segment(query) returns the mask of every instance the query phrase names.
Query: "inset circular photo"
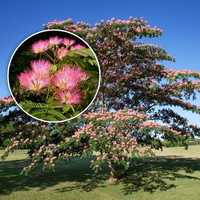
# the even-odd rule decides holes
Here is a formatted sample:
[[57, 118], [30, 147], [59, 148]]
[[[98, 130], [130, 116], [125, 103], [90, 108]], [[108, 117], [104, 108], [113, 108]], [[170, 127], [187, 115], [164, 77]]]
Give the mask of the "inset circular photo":
[[8, 68], [8, 84], [10, 92], [16, 103], [25, 113], [36, 119], [47, 122], [63, 122], [74, 118], [85, 112], [94, 100], [98, 92], [100, 86], [101, 74], [99, 63], [97, 58], [94, 52], [87, 42], [73, 33], [67, 31], [57, 30], [46, 30], [44, 31], [38, 32], [25, 39], [15, 50], [10, 60]]

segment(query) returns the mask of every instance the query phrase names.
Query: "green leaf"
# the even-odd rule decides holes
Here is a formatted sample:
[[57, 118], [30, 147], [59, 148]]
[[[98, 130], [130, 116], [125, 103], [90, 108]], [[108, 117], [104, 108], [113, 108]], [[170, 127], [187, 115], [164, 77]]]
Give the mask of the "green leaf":
[[71, 108], [69, 107], [71, 106], [65, 105], [63, 107], [63, 111], [64, 113], [68, 113]]
[[55, 117], [60, 120], [66, 119], [66, 118], [60, 111], [56, 111], [54, 108], [54, 110], [52, 109], [47, 111], [47, 115], [49, 115], [49, 114]]

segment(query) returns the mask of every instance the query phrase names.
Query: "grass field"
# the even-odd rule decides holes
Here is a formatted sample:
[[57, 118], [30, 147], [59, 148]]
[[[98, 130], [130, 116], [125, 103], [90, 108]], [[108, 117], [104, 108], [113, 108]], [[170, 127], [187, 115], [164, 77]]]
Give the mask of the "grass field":
[[27, 177], [20, 176], [20, 171], [27, 161], [25, 160], [26, 156], [25, 151], [19, 151], [9, 156], [7, 160], [3, 161], [0, 161], [0, 200], [83, 200], [200, 200], [200, 154], [199, 156], [200, 146], [192, 146], [187, 150], [180, 148], [167, 148], [160, 152], [156, 151], [157, 157], [150, 159], [137, 162], [135, 167], [131, 169], [126, 177], [122, 180], [120, 184], [114, 185], [107, 184], [105, 173], [102, 173], [97, 179], [89, 167], [89, 161], [75, 159], [69, 163], [65, 162], [60, 162], [57, 167], [55, 172], [43, 172], [39, 170]]

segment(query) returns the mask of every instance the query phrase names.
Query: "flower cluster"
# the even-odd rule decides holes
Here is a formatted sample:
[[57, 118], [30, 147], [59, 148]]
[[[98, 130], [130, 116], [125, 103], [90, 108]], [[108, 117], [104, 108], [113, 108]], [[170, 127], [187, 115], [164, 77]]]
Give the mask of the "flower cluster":
[[[32, 53], [36, 54], [40, 54], [46, 56], [40, 59], [36, 60], [30, 62], [30, 68], [22, 72], [18, 75], [18, 79], [20, 84], [20, 87], [29, 91], [36, 92], [44, 91], [44, 89], [50, 88], [53, 93], [54, 99], [58, 101], [63, 104], [68, 104], [72, 105], [79, 104], [81, 101], [82, 93], [80, 87], [81, 82], [87, 80], [88, 74], [84, 71], [78, 66], [62, 64], [60, 66], [59, 62], [67, 55], [69, 51], [74, 50], [79, 50], [85, 47], [74, 40], [65, 37], [53, 36], [43, 40], [39, 40], [33, 43], [31, 47]], [[54, 67], [57, 69], [53, 71]]]
[[182, 78], [189, 77], [193, 77], [200, 78], [200, 72], [189, 70], [183, 70], [169, 69], [165, 69], [163, 70], [167, 77], [173, 79]]
[[186, 133], [183, 134], [182, 132], [175, 130], [169, 126], [165, 124], [163, 124], [153, 121], [145, 121], [141, 124], [140, 129], [158, 129], [162, 131], [160, 132], [167, 132], [177, 136], [181, 135], [185, 135]]
[[76, 41], [72, 39], [57, 37], [59, 36], [55, 36], [53, 37], [48, 38], [50, 39], [36, 41], [36, 42], [32, 44], [32, 49], [31, 47], [32, 52], [36, 54], [43, 53], [55, 46], [57, 47], [56, 54], [58, 59], [62, 59], [63, 57], [67, 55], [67, 54], [70, 49], [73, 50], [84, 48], [84, 46], [79, 44], [76, 44]]
[[[138, 125], [142, 123], [147, 117], [147, 116], [141, 113], [131, 110], [119, 110], [121, 111], [110, 113], [112, 112], [104, 112], [88, 113], [84, 115], [84, 118], [87, 119], [87, 123], [82, 127], [78, 129], [72, 137], [78, 142], [80, 142], [84, 152], [93, 150], [95, 158], [92, 161], [92, 165], [95, 170], [99, 170], [101, 163], [107, 163], [111, 171], [111, 173], [115, 173], [114, 166], [119, 165], [123, 166], [125, 168], [129, 167], [129, 164], [132, 158], [136, 155], [147, 155], [147, 153], [150, 153], [149, 148], [145, 146], [141, 148], [140, 144], [138, 144], [137, 138], [130, 133], [138, 130]], [[136, 120], [135, 123], [131, 123], [132, 120]], [[81, 139], [84, 138], [84, 140]]]
[[63, 24], [65, 21], [66, 20], [54, 20], [49, 22], [48, 22], [47, 26], [48, 24], [48, 26], [59, 25]]
[[50, 73], [51, 67], [52, 66], [50, 62], [46, 60], [43, 60], [39, 59], [41, 60], [32, 61], [31, 64], [31, 69], [23, 72], [19, 74], [18, 78], [20, 83], [20, 86], [28, 90], [33, 91], [40, 91], [41, 89], [50, 87], [54, 89], [55, 98], [61, 102], [61, 103], [70, 104], [76, 104], [80, 103], [81, 99], [81, 92], [79, 88], [80, 83], [83, 81], [87, 80], [88, 76], [82, 69], [76, 66], [65, 65], [59, 70], [56, 73], [52, 74]]
[[94, 113], [90, 113], [84, 114], [85, 119], [91, 120], [94, 119], [97, 121], [106, 120], [111, 120], [109, 119], [116, 121], [124, 121], [132, 119], [143, 120], [148, 116], [146, 115], [133, 110], [120, 110], [116, 112], [105, 112], [97, 113], [99, 112]]

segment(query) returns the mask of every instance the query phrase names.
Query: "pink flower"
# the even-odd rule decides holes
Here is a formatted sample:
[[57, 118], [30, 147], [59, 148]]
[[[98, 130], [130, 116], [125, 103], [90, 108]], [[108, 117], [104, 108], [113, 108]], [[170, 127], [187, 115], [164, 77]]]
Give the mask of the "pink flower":
[[44, 78], [49, 76], [49, 72], [51, 67], [51, 63], [49, 61], [40, 59], [41, 60], [36, 60], [31, 62], [31, 66], [32, 70], [35, 74], [37, 74], [38, 77]]
[[54, 76], [52, 80], [53, 85], [57, 87], [62, 90], [71, 90], [77, 87], [78, 87], [79, 83], [82, 81], [86, 80], [88, 77], [88, 76], [81, 68], [77, 67], [73, 67], [66, 65], [60, 70], [58, 71], [57, 72]]
[[71, 50], [78, 50], [86, 47], [82, 46], [84, 45], [77, 44], [73, 46], [72, 45]]
[[57, 92], [56, 96], [59, 101], [64, 104], [68, 104], [73, 105], [79, 104], [81, 101], [81, 92], [78, 90], [75, 90], [71, 91], [61, 91]]
[[50, 82], [50, 78], [48, 77], [43, 77], [37, 76], [39, 75], [33, 72], [35, 71], [28, 70], [27, 71], [20, 73], [20, 75], [18, 77], [19, 83], [20, 81], [20, 86], [28, 90], [37, 91], [38, 91], [43, 88], [48, 86]]
[[13, 98], [10, 96], [6, 97], [0, 98], [0, 105], [7, 105], [14, 102]]
[[58, 49], [57, 48], [56, 56], [57, 54], [57, 58], [61, 60], [62, 58], [66, 56], [69, 50], [66, 48], [62, 47]]
[[49, 43], [48, 40], [40, 40], [38, 41], [34, 43], [33, 42], [32, 48], [32, 52], [38, 54], [38, 53], [42, 53], [46, 51], [48, 48]]
[[54, 21], [51, 21], [47, 23], [47, 27], [49, 27], [55, 25], [60, 25], [64, 23], [66, 21], [64, 20], [60, 21], [56, 20], [52, 20]]
[[76, 42], [75, 41], [70, 39], [64, 38], [62, 43], [67, 47], [71, 46], [72, 45]]
[[67, 100], [68, 104], [75, 105], [75, 104], [79, 104], [81, 100], [81, 95], [80, 91], [74, 90], [72, 91], [71, 91], [67, 93], [67, 97], [68, 99]]
[[53, 36], [55, 37], [50, 37], [49, 40], [49, 46], [57, 45], [61, 44], [63, 39], [57, 36]]
[[145, 121], [142, 123], [142, 127], [144, 127], [155, 128], [160, 126], [161, 125], [156, 122], [152, 121]]

